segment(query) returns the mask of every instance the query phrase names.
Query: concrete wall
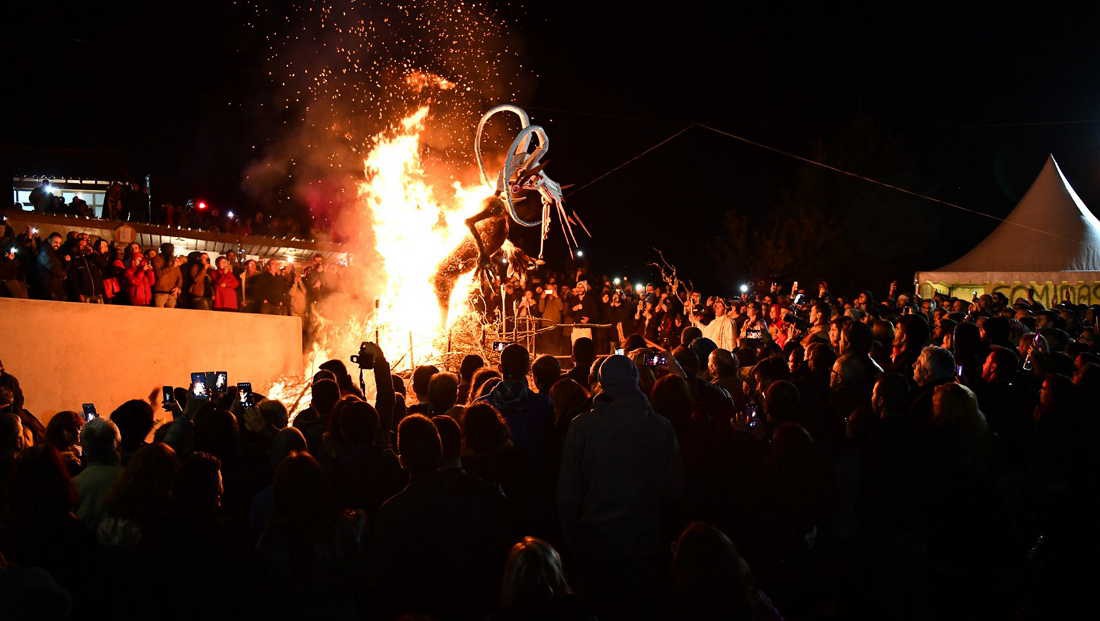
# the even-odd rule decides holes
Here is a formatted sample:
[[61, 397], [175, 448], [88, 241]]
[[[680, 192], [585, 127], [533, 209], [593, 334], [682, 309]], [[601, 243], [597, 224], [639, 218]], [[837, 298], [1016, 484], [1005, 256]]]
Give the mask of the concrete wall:
[[166, 309], [0, 298], [0, 357], [7, 372], [18, 378], [26, 397], [26, 408], [45, 422], [59, 410], [80, 411], [81, 403], [94, 402], [101, 416], [107, 416], [118, 405], [131, 398], [145, 399], [152, 389], [165, 385], [188, 386], [191, 371], [228, 371], [229, 382], [251, 381], [256, 392], [265, 392], [275, 378], [286, 375], [302, 378], [303, 368], [301, 325], [297, 317], [175, 309]]

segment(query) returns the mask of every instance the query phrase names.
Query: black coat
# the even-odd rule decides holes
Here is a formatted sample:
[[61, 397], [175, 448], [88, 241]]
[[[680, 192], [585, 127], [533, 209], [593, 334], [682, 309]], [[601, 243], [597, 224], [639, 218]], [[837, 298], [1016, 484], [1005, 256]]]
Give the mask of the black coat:
[[415, 476], [402, 491], [387, 501], [378, 511], [368, 546], [369, 574], [373, 597], [383, 611], [424, 612], [450, 617], [457, 612], [464, 616], [481, 617], [492, 609], [498, 594], [501, 574], [511, 541], [505, 499], [499, 488], [459, 469], [449, 469]]
[[249, 280], [249, 301], [258, 304], [265, 302], [276, 305], [285, 303], [285, 297], [289, 289], [289, 283], [282, 277], [265, 272]]
[[67, 274], [65, 265], [59, 254], [47, 243], [42, 245], [38, 253], [36, 266], [37, 280], [41, 295], [47, 299], [66, 300], [65, 287], [65, 281]]
[[76, 295], [90, 297], [103, 295], [103, 274], [94, 255], [85, 254], [76, 256], [72, 259], [69, 271], [70, 285]]

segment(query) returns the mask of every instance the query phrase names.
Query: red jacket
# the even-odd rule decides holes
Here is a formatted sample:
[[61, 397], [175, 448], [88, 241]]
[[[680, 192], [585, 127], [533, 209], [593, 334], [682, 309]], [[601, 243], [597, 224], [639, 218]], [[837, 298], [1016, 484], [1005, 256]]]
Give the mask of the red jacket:
[[152, 286], [155, 280], [155, 273], [151, 268], [146, 270], [143, 263], [141, 266], [127, 268], [123, 274], [131, 305], [146, 306], [150, 305], [152, 301]]
[[212, 279], [214, 287], [213, 309], [238, 310], [238, 295], [237, 291], [240, 285], [240, 281], [231, 271], [225, 272], [218, 270], [212, 274]]

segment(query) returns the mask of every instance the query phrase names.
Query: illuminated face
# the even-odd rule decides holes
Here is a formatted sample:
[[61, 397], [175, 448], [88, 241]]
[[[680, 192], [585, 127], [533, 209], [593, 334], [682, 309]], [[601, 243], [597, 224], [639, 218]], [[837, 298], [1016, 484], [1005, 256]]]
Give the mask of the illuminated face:
[[60, 249], [62, 242], [60, 237], [50, 237], [50, 245], [55, 251]]
[[995, 374], [995, 359], [993, 354], [989, 354], [984, 361], [981, 372], [982, 380], [986, 382], [992, 382]]
[[1050, 379], [1045, 379], [1042, 384], [1039, 397], [1040, 399], [1040, 405], [1043, 410], [1049, 411], [1053, 404], [1053, 389]]

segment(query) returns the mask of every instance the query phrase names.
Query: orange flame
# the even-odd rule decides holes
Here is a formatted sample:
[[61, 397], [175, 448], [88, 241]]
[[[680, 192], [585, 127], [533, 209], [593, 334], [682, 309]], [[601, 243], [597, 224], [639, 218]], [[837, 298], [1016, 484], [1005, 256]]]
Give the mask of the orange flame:
[[[479, 183], [467, 187], [456, 180], [446, 192], [430, 179], [421, 159], [421, 136], [430, 111], [426, 104], [402, 120], [394, 131], [378, 135], [364, 162], [366, 180], [359, 186], [360, 209], [350, 215], [350, 224], [362, 231], [373, 230], [373, 248], [356, 248], [358, 282], [345, 282], [358, 294], [375, 301], [378, 305], [358, 303], [346, 304], [335, 313], [343, 315], [339, 320], [320, 318], [314, 332], [315, 344], [307, 356], [305, 384], [289, 380], [275, 383], [268, 391], [268, 398], [280, 398], [290, 406], [307, 385], [319, 365], [334, 354], [343, 357], [357, 350], [360, 341], [377, 339], [395, 370], [408, 369], [417, 364], [439, 361], [447, 344], [448, 329], [473, 312], [465, 300], [474, 281], [472, 271], [459, 278], [451, 296], [448, 315], [444, 320], [432, 281], [441, 263], [469, 234], [465, 219], [478, 212], [493, 190]], [[333, 316], [331, 307], [323, 311]]]

